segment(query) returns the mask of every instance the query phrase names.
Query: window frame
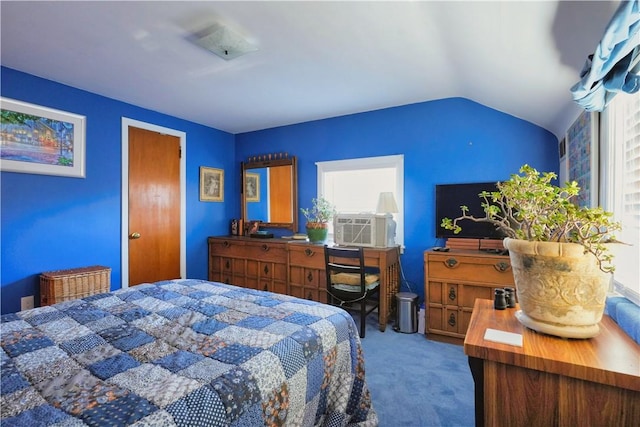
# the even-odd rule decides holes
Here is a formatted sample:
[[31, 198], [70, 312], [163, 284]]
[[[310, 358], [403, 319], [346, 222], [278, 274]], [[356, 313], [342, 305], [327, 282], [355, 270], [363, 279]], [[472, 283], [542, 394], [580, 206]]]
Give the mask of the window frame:
[[317, 193], [318, 197], [325, 197], [324, 180], [324, 174], [328, 172], [347, 171], [351, 171], [384, 168], [395, 168], [396, 184], [394, 194], [399, 212], [394, 214], [394, 219], [397, 225], [396, 232], [396, 243], [402, 248], [404, 248], [404, 154], [356, 158], [316, 162], [317, 172]]

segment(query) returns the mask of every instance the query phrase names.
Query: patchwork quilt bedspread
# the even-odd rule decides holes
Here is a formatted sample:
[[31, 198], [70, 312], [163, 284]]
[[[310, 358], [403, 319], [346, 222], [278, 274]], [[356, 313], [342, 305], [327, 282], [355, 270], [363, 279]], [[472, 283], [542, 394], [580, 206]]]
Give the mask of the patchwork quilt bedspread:
[[1, 426], [111, 426], [124, 425], [147, 426], [345, 426], [349, 425], [374, 426], [378, 423], [365, 380], [364, 361], [358, 332], [350, 315], [339, 308], [282, 295], [200, 280], [174, 280], [139, 286], [1, 316]]

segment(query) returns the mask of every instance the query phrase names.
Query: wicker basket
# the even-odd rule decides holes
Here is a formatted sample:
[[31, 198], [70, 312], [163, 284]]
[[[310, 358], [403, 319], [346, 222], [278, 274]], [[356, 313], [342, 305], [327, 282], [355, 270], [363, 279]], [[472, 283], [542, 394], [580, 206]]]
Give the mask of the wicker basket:
[[99, 266], [86, 267], [48, 272], [45, 272], [40, 275], [40, 284], [41, 306], [51, 305], [60, 302], [81, 298], [98, 293], [108, 292], [110, 288], [110, 278], [111, 268]]

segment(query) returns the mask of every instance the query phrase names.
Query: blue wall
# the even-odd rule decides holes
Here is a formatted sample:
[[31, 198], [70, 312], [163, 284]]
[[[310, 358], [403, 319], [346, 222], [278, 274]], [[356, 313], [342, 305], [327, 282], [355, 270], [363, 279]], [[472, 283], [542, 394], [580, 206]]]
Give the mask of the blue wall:
[[[1, 312], [5, 313], [19, 310], [21, 296], [35, 295], [37, 305], [39, 298], [39, 273], [46, 271], [92, 265], [104, 265], [112, 268], [112, 289], [120, 288], [121, 280], [121, 122], [124, 117], [186, 132], [187, 224], [187, 276], [194, 278], [207, 278], [207, 236], [228, 233], [229, 218], [239, 217], [238, 166], [234, 154], [234, 136], [221, 131], [110, 99], [3, 67], [0, 74], [2, 96], [86, 116], [86, 179], [4, 172], [0, 176], [1, 218]], [[199, 202], [199, 169], [200, 165], [225, 169], [225, 203]]]
[[[235, 135], [162, 114], [1, 67], [1, 92], [2, 96], [87, 116], [86, 179], [1, 172], [1, 311], [5, 313], [19, 310], [21, 296], [39, 295], [38, 275], [44, 271], [98, 264], [112, 267], [112, 289], [120, 288], [121, 277], [120, 252], [121, 226], [121, 118], [125, 117], [186, 132], [187, 140], [187, 276], [193, 278], [207, 278], [207, 236], [228, 234], [230, 219], [240, 217], [240, 162], [251, 155], [285, 152], [298, 157], [299, 205], [306, 208], [316, 193], [316, 162], [348, 158], [401, 154], [405, 155], [405, 252], [402, 258], [404, 273], [414, 292], [423, 295], [423, 251], [435, 244], [433, 209], [435, 184], [506, 179], [525, 162], [541, 170], [558, 172], [557, 139], [549, 132], [535, 125], [468, 100], [457, 98], [434, 101]], [[199, 202], [199, 169], [200, 165], [225, 169], [225, 203]], [[300, 224], [305, 220], [298, 212]]]
[[[240, 160], [256, 154], [287, 152], [298, 157], [299, 206], [308, 207], [312, 198], [316, 195], [317, 179], [315, 162], [351, 158], [403, 154], [405, 161], [405, 252], [402, 258], [403, 271], [412, 291], [423, 297], [423, 250], [435, 245], [434, 224], [434, 184], [505, 180], [523, 164], [527, 163], [541, 170], [558, 172], [559, 166], [556, 137], [544, 129], [525, 121], [462, 98], [451, 98], [288, 126], [236, 135], [236, 154]], [[304, 224], [304, 218], [299, 214], [299, 224]]]

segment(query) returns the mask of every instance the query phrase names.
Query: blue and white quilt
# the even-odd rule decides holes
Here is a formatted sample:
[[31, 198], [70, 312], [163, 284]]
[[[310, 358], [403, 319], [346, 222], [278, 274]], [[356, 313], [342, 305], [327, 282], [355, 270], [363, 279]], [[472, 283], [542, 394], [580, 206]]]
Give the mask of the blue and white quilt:
[[173, 280], [144, 285], [1, 316], [1, 403], [2, 426], [261, 426], [374, 426], [378, 424], [365, 380], [364, 361], [358, 332], [350, 315], [342, 309], [293, 297], [200, 280]]

